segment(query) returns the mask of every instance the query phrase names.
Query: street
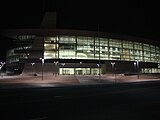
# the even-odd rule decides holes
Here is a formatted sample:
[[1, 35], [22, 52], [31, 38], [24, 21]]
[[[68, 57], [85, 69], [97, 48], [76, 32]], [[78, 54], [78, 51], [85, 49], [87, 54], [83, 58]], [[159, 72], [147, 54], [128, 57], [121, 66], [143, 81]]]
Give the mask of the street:
[[0, 120], [9, 120], [13, 119], [18, 120], [51, 120], [55, 119], [57, 120], [61, 119], [80, 120], [136, 120], [160, 120], [159, 112], [160, 113], [159, 107], [160, 109], [160, 81], [155, 81], [151, 82], [146, 82], [124, 83], [110, 84], [72, 85], [61, 86], [36, 88], [20, 88], [0, 89]]

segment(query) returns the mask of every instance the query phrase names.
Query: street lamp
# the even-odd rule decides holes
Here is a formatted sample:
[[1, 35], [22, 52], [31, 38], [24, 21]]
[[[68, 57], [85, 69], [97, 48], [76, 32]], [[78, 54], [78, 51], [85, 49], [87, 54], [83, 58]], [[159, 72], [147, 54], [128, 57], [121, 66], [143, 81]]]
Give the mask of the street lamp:
[[100, 79], [100, 64], [97, 64], [99, 71], [99, 81]]
[[[83, 69], [82, 71], [76, 70], [74, 67], [74, 76], [75, 74], [78, 75], [84, 75]], [[82, 62], [80, 60], [79, 64], [82, 65]]]
[[116, 82], [116, 75], [115, 66], [115, 62], [111, 62], [112, 68], [112, 72], [114, 72], [115, 80], [115, 84]]
[[136, 60], [137, 68], [137, 77], [139, 80], [139, 60]]
[[98, 41], [99, 47], [98, 45], [99, 49], [99, 61], [98, 59], [99, 63], [98, 62], [99, 66], [98, 64], [99, 69], [99, 81], [100, 79], [100, 67], [101, 63], [100, 60], [101, 56], [100, 58], [101, 53], [100, 48], [101, 45], [100, 44], [99, 31], [99, 23], [98, 25], [98, 33], [97, 38], [98, 36]]
[[62, 70], [62, 74], [64, 74], [64, 69], [63, 69], [65, 65], [65, 63], [61, 63], [62, 67], [63, 66]]
[[5, 62], [0, 62], [0, 69], [1, 75], [3, 78], [2, 72], [2, 68], [5, 64]]
[[35, 63], [33, 62], [31, 63], [32, 67], [32, 75], [33, 73], [33, 67]]
[[134, 62], [134, 70], [136, 73], [136, 62]]
[[[54, 61], [54, 63], [56, 66], [56, 68], [59, 62], [58, 61]], [[57, 72], [55, 75], [56, 77]]]
[[42, 63], [42, 81], [43, 79], [43, 73], [44, 61], [45, 59], [44, 58], [40, 58], [40, 59]]

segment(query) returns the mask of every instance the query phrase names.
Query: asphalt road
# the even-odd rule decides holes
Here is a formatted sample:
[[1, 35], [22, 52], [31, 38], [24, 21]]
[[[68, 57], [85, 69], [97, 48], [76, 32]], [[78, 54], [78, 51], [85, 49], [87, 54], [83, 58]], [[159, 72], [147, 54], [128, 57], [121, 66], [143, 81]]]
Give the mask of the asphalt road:
[[155, 81], [156, 82], [124, 83], [115, 84], [81, 85], [59, 86], [51, 87], [42, 87], [22, 88], [22, 87], [2, 89], [0, 91], [0, 120], [61, 120], [120, 120], [160, 120], [160, 81]]

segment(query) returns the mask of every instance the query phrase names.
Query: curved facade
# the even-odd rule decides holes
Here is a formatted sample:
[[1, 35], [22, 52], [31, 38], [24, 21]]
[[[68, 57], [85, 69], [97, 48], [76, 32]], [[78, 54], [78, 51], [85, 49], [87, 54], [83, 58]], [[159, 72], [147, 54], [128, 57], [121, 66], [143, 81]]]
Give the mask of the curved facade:
[[[113, 62], [114, 64], [114, 71], [121, 73], [131, 72], [132, 73], [140, 72], [143, 73], [159, 73], [160, 53], [160, 47], [154, 43], [150, 40], [128, 36], [106, 33], [90, 31], [65, 30], [54, 29], [54, 30], [48, 29], [50, 30], [42, 29], [33, 29], [29, 30], [25, 29], [22, 30], [10, 30], [5, 32], [7, 36], [10, 36], [15, 39], [16, 42], [19, 43], [17, 47], [12, 49], [8, 51], [7, 56], [7, 60], [8, 66], [15, 66], [12, 64], [16, 64], [23, 63], [28, 64], [32, 62], [36, 63], [41, 64], [40, 58], [44, 58], [46, 64], [53, 66], [53, 69], [49, 70], [48, 66], [46, 69], [52, 72], [56, 71], [60, 74], [99, 74], [99, 73], [103, 74], [113, 72]], [[22, 69], [32, 69], [30, 68], [22, 67]], [[54, 69], [56, 65], [57, 69], [55, 71]], [[57, 62], [58, 64], [54, 64]]]
[[160, 48], [157, 46], [147, 44], [139, 42], [136, 42], [118, 39], [95, 37], [75, 36], [71, 36], [57, 35], [59, 36], [49, 37], [44, 37], [44, 58], [47, 59], [59, 58], [60, 59], [92, 59], [94, 60], [99, 59], [99, 55], [101, 60], [115, 60], [132, 61], [139, 60], [142, 62], [151, 62], [158, 63], [160, 59], [159, 55], [160, 53]]

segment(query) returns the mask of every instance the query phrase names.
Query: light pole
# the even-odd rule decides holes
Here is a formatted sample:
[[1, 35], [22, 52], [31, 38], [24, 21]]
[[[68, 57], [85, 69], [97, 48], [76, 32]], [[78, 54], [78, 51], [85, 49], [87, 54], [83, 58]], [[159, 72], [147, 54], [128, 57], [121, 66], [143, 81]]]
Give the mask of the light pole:
[[44, 61], [45, 59], [44, 58], [40, 58], [40, 59], [42, 63], [42, 81], [43, 79], [43, 73]]
[[62, 72], [62, 76], [64, 74], [63, 69], [65, 65], [65, 63], [61, 63], [62, 67], [63, 65]]
[[0, 69], [1, 75], [3, 78], [2, 72], [2, 68], [5, 64], [5, 62], [0, 62]]
[[139, 80], [139, 60], [136, 60], [137, 68], [137, 77]]
[[134, 71], [136, 74], [136, 62], [134, 62]]
[[100, 79], [100, 64], [97, 64], [99, 71], [98, 75], [99, 73], [99, 81]]
[[[80, 71], [79, 69], [78, 71], [76, 70], [77, 73], [76, 74], [80, 75], [84, 75], [83, 72], [83, 70]], [[82, 62], [79, 62], [80, 65], [82, 65]]]
[[35, 63], [33, 62], [31, 63], [32, 67], [32, 76], [33, 74], [33, 67]]
[[112, 72], [114, 72], [115, 82], [116, 84], [116, 75], [115, 66], [115, 62], [111, 62], [112, 68]]
[[100, 53], [101, 55], [100, 48], [100, 44], [99, 31], [99, 23], [98, 25], [98, 38], [99, 50], [99, 61], [98, 59], [99, 63], [98, 62], [99, 66], [98, 64], [99, 70], [99, 81], [100, 79], [100, 73], [101, 75], [100, 70], [100, 64], [101, 66], [100, 57]]
[[[0, 71], [1, 73], [2, 66], [0, 63]], [[2, 76], [2, 73], [1, 74]]]
[[[56, 64], [56, 69], [59, 62], [58, 61], [54, 61], [55, 66]], [[56, 77], [57, 73], [57, 71], [55, 75]]]

